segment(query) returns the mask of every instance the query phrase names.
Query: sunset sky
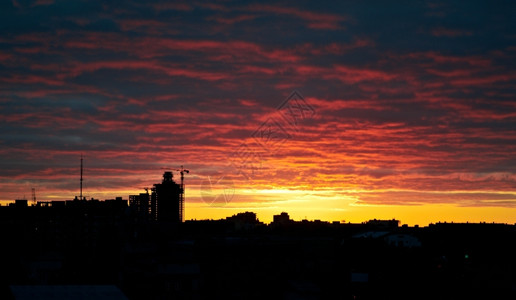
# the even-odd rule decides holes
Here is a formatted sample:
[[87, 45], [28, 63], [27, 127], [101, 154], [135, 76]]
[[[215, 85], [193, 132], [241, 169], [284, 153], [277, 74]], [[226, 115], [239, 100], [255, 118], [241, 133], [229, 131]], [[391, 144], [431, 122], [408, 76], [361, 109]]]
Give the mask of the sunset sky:
[[165, 169], [184, 167], [191, 171], [186, 176], [186, 219], [218, 219], [243, 211], [255, 211], [261, 221], [270, 222], [273, 215], [286, 211], [295, 219], [361, 222], [375, 218], [396, 218], [409, 225], [443, 221], [516, 223], [516, 1], [369, 1], [288, 1], [269, 3], [261, 1], [178, 2], [142, 1], [115, 1], [103, 4], [92, 1], [14, 0], [0, 3], [0, 202], [4, 205], [15, 199], [31, 198], [31, 187], [36, 189], [37, 200], [67, 200], [79, 194], [80, 156], [84, 155], [84, 195], [102, 200], [144, 192], [143, 188], [160, 182]]

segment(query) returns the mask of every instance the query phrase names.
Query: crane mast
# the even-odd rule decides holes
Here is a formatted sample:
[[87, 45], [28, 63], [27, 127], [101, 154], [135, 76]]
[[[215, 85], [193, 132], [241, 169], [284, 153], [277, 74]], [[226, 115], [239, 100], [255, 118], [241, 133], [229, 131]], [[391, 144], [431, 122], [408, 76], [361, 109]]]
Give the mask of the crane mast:
[[189, 170], [183, 168], [183, 166], [182, 165], [180, 169], [176, 169], [177, 172], [178, 170], [181, 176], [180, 190], [179, 199], [179, 205], [180, 221], [183, 222], [184, 222], [184, 206], [185, 198], [184, 179], [184, 173], [189, 173]]

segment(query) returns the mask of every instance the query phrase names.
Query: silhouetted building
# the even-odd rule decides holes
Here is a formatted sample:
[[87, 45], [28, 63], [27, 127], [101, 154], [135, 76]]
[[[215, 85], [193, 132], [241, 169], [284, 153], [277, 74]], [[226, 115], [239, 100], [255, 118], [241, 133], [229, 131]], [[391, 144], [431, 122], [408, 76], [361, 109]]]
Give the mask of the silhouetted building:
[[243, 212], [226, 218], [226, 221], [233, 223], [234, 227], [234, 229], [239, 230], [250, 230], [255, 228], [260, 225], [264, 225], [258, 219], [255, 212]]
[[113, 208], [123, 208], [127, 207], [127, 200], [123, 200], [122, 197], [117, 197], [114, 199], [107, 199], [104, 201], [106, 205], [107, 206]]
[[158, 221], [173, 222], [179, 223], [182, 222], [180, 200], [180, 196], [182, 192], [181, 186], [174, 181], [172, 172], [166, 171], [163, 175], [163, 180], [161, 184], [154, 184], [151, 196], [151, 213], [153, 214], [153, 218]]
[[252, 212], [242, 212], [244, 213], [239, 213], [230, 217], [225, 218], [229, 221], [241, 221], [247, 223], [259, 223], [259, 221], [257, 218], [256, 213]]
[[18, 207], [27, 207], [28, 205], [28, 200], [24, 199], [18, 199], [16, 200], [15, 201], [15, 202], [13, 206]]
[[130, 195], [129, 198], [129, 206], [136, 212], [141, 216], [147, 217], [151, 216], [151, 210], [150, 195], [147, 193], [141, 193], [138, 195]]
[[279, 215], [274, 215], [273, 218], [273, 222], [276, 223], [283, 223], [281, 224], [287, 223], [291, 221], [287, 212], [283, 212]]
[[270, 224], [271, 228], [281, 228], [292, 227], [290, 226], [295, 224], [296, 223], [292, 220], [291, 220], [287, 212], [282, 212], [281, 214], [277, 215], [273, 215], [273, 222]]

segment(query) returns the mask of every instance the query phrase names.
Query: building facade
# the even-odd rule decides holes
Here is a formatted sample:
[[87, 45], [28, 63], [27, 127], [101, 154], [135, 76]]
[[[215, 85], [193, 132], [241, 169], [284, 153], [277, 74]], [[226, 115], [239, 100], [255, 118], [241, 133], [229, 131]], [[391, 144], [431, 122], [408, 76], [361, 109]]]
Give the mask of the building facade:
[[155, 220], [162, 222], [171, 222], [178, 223], [182, 222], [183, 218], [181, 210], [181, 204], [180, 202], [182, 190], [181, 186], [173, 180], [173, 173], [168, 171], [163, 174], [162, 183], [153, 185], [151, 197], [151, 212]]

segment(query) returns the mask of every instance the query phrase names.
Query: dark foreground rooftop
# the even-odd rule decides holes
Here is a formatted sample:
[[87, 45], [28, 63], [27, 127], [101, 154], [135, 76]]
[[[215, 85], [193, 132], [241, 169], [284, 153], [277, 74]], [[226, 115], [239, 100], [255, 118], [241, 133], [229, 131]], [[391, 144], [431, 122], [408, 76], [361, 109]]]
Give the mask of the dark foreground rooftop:
[[57, 299], [64, 300], [84, 300], [88, 299], [103, 300], [125, 300], [129, 299], [115, 286], [111, 285], [16, 285], [10, 287], [13, 297], [17, 300], [53, 300]]
[[516, 299], [516, 226], [503, 224], [465, 224], [439, 223], [424, 227], [399, 226], [398, 220], [372, 220], [360, 224], [314, 221], [291, 221], [287, 214], [279, 214], [271, 225], [260, 222], [252, 212], [241, 213], [222, 220], [187, 221], [183, 223], [159, 222], [119, 201], [86, 203], [78, 201], [63, 205], [32, 207], [0, 207], [0, 227], [2, 267], [0, 271], [0, 299], [22, 299], [34, 296], [65, 298], [72, 294], [81, 297], [99, 299], [107, 295], [130, 299], [352, 299]]

